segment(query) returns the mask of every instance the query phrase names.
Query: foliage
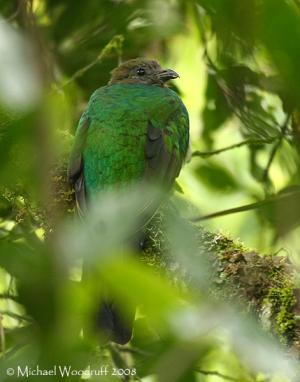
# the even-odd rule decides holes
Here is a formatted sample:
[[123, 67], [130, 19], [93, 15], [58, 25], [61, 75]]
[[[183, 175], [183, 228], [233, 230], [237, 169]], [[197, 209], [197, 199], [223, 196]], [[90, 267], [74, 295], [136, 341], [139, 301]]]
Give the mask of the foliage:
[[[18, 366], [50, 370], [57, 364], [57, 379], [81, 381], [80, 370], [91, 380], [114, 381], [118, 380], [169, 381], [292, 381], [295, 373], [291, 352], [286, 360], [287, 346], [299, 353], [299, 339], [297, 278], [287, 261], [299, 261], [299, 183], [300, 123], [298, 102], [300, 85], [300, 3], [296, 0], [166, 0], [88, 0], [84, 1], [30, 0], [2, 0], [0, 10], [3, 18], [0, 22], [0, 272], [0, 319], [1, 380], [38, 379], [33, 375], [17, 377]], [[141, 257], [135, 256], [123, 243], [137, 225], [134, 212], [154, 190], [128, 190], [124, 193], [100, 195], [84, 223], [74, 219], [74, 193], [66, 184], [66, 164], [75, 127], [89, 97], [96, 88], [107, 83], [112, 69], [121, 61], [139, 56], [153, 57], [183, 74], [176, 87], [188, 107], [191, 119], [191, 155], [181, 175], [170, 205], [156, 215], [147, 228], [147, 244]], [[126, 346], [101, 343], [101, 334], [94, 329], [93, 320], [98, 302], [105, 289], [112, 293], [126, 314], [130, 305], [139, 305], [133, 340]], [[216, 228], [231, 231], [233, 235], [272, 253], [283, 247], [291, 248], [290, 260], [286, 260], [277, 255], [263, 257], [220, 234], [213, 234], [187, 220], [201, 220], [205, 213], [207, 218], [224, 216], [207, 224]], [[80, 283], [82, 258], [88, 261], [92, 270], [85, 281]], [[89, 371], [101, 370], [101, 366], [110, 368], [108, 375], [89, 375]], [[62, 377], [59, 367], [72, 367], [74, 374]], [[13, 368], [15, 376], [6, 375], [8, 368]], [[248, 210], [242, 215], [230, 215]]]

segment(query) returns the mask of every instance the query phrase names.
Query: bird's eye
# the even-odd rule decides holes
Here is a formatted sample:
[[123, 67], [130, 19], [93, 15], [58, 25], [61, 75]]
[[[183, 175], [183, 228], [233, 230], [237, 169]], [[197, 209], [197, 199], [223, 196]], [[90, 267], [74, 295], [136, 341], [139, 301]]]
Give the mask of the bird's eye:
[[140, 76], [146, 75], [144, 74], [146, 73], [144, 68], [138, 68], [137, 70], [137, 74]]

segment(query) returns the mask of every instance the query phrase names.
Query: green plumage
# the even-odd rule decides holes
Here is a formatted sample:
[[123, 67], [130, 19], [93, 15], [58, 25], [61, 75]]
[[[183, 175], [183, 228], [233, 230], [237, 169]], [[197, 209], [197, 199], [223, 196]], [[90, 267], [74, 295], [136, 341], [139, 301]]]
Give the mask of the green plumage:
[[103, 87], [95, 91], [89, 102], [87, 110], [83, 115], [79, 124], [77, 135], [80, 136], [80, 130], [88, 118], [89, 124], [83, 153], [83, 169], [86, 191], [88, 195], [92, 195], [98, 191], [112, 187], [123, 186], [143, 178], [146, 169], [147, 159], [145, 152], [147, 141], [147, 133], [149, 121], [156, 128], [161, 129], [164, 133], [164, 143], [169, 153], [173, 151], [180, 161], [184, 159], [188, 145], [188, 115], [186, 109], [177, 94], [169, 88], [154, 85], [134, 84], [117, 84]]

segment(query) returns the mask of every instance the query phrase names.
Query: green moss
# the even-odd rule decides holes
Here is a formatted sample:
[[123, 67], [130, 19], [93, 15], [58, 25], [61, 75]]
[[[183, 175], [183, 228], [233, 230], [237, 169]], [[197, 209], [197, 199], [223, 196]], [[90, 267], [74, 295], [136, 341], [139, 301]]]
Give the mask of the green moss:
[[282, 342], [286, 344], [290, 344], [294, 340], [295, 334], [295, 330], [297, 326], [294, 310], [297, 301], [294, 292], [292, 283], [286, 281], [285, 286], [281, 288], [277, 287], [270, 288], [266, 301], [270, 303], [271, 311], [271, 315], [275, 324], [273, 326], [279, 337]]

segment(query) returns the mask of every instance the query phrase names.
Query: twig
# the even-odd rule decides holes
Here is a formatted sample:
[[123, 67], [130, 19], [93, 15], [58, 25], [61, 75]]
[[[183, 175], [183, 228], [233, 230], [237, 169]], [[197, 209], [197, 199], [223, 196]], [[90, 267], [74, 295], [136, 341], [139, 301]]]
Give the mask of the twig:
[[3, 317], [4, 316], [0, 315], [0, 348], [2, 349], [0, 349], [3, 356], [5, 353], [6, 348], [5, 339], [5, 333], [3, 325]]
[[98, 56], [91, 62], [84, 67], [75, 72], [71, 77], [55, 90], [60, 90], [71, 83], [72, 82], [83, 75], [89, 70], [97, 64], [99, 63], [108, 55], [115, 50], [120, 56], [120, 53], [124, 39], [125, 38], [121, 35], [117, 35], [112, 38], [102, 50]]
[[208, 41], [206, 33], [206, 29], [205, 27], [202, 19], [203, 15], [203, 11], [201, 7], [197, 4], [194, 5], [196, 9], [195, 15], [198, 15], [197, 20], [199, 22], [195, 23], [198, 25], [200, 33], [200, 38], [201, 38], [204, 49], [203, 56], [206, 60], [208, 64], [209, 69], [210, 69], [216, 72], [219, 70], [217, 68], [211, 59], [209, 54], [208, 51]]
[[17, 8], [13, 14], [8, 17], [9, 18], [4, 19], [4, 21], [9, 22], [13, 21], [18, 15], [20, 12], [23, 5], [26, 1], [27, 0], [20, 0], [18, 3]]
[[[215, 80], [217, 84], [222, 92], [227, 102], [228, 106], [231, 110], [234, 115], [247, 127], [251, 126], [252, 130], [254, 125], [258, 122], [262, 124], [267, 128], [273, 128], [273, 126], [263, 119], [258, 115], [253, 113], [248, 107], [246, 113], [245, 108], [241, 106], [244, 105], [244, 101], [227, 83], [222, 76], [220, 78], [218, 75], [221, 71], [217, 71], [215, 75]], [[211, 63], [208, 61], [208, 67], [211, 67]], [[277, 123], [275, 127], [280, 127]]]
[[263, 174], [262, 181], [265, 182], [267, 181], [269, 175], [269, 171], [271, 167], [273, 161], [277, 152], [280, 147], [284, 137], [288, 128], [288, 126], [291, 116], [291, 114], [288, 114], [283, 124], [281, 129], [281, 133], [278, 138], [278, 140], [275, 144], [272, 150], [266, 167]]
[[147, 357], [151, 355], [151, 353], [147, 352], [137, 348], [121, 346], [117, 345], [117, 349], [122, 352], [125, 352], [138, 355], [145, 356]]
[[29, 317], [23, 316], [16, 313], [15, 313], [8, 311], [0, 311], [0, 315], [6, 316], [5, 315], [20, 321], [25, 321], [29, 322], [32, 320]]
[[207, 152], [196, 151], [192, 153], [192, 157], [198, 157], [205, 158], [210, 156], [219, 154], [233, 149], [241, 147], [247, 145], [251, 145], [268, 144], [272, 143], [275, 139], [279, 139], [277, 137], [276, 138], [272, 138], [264, 140], [251, 140], [251, 139], [239, 142], [223, 148]]
[[292, 192], [288, 192], [280, 194], [265, 200], [253, 203], [238, 207], [220, 211], [205, 215], [199, 216], [198, 216], [188, 219], [192, 222], [197, 222], [228, 215], [236, 213], [248, 211], [260, 208], [267, 205], [271, 204], [275, 202], [281, 201], [292, 196], [300, 195], [300, 191], [294, 191]]
[[[247, 110], [247, 114], [245, 108], [244, 99], [239, 96], [232, 88], [223, 77], [221, 73], [222, 72], [213, 61], [209, 54], [208, 45], [208, 41], [207, 37], [203, 23], [202, 16], [200, 9], [197, 6], [198, 12], [198, 23], [203, 44], [204, 48], [204, 54], [203, 54], [209, 73], [213, 74], [217, 85], [222, 92], [225, 99], [226, 99], [228, 107], [229, 107], [234, 115], [249, 129], [256, 125], [257, 122], [267, 127], [272, 128], [273, 126], [257, 114], [253, 114], [251, 110]], [[266, 89], [274, 92], [273, 88], [272, 90]], [[261, 75], [265, 76], [261, 72], [260, 76]]]
[[0, 293], [0, 299], [8, 299], [18, 302], [17, 300], [17, 296], [13, 295], [12, 295], [9, 293]]
[[238, 379], [227, 375], [225, 375], [216, 371], [208, 371], [197, 368], [196, 367], [195, 371], [204, 375], [211, 376], [215, 376], [221, 378], [225, 380], [237, 382], [239, 381]]

